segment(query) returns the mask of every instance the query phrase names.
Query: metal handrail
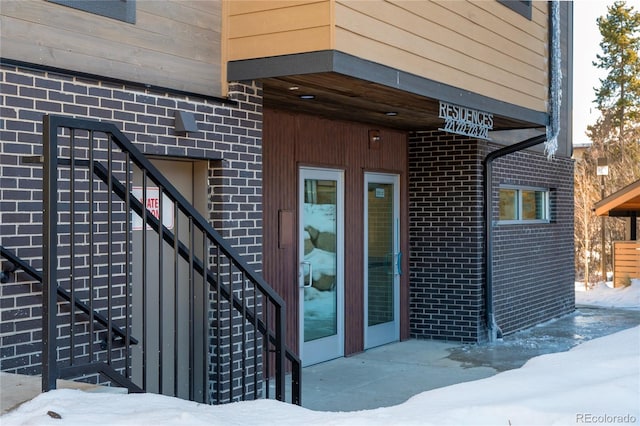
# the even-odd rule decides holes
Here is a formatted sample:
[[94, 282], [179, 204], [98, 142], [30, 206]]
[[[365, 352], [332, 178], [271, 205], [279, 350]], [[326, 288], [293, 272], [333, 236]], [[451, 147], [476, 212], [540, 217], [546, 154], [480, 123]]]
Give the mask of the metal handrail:
[[[73, 298], [74, 305], [87, 315], [91, 317], [106, 328], [109, 327], [107, 318], [95, 310], [92, 312], [88, 306], [76, 297], [72, 297], [70, 293], [65, 289], [57, 285], [57, 294], [66, 301], [71, 303]], [[31, 265], [13, 253], [8, 249], [0, 245], [0, 255], [8, 260], [14, 265], [23, 271], [37, 282], [42, 283], [43, 279], [42, 274], [31, 266]], [[112, 324], [111, 327], [112, 332], [122, 339], [126, 339], [126, 333], [120, 328]], [[138, 340], [131, 336], [129, 336], [129, 342], [132, 344], [138, 344]]]
[[[219, 283], [213, 273], [207, 270], [203, 261], [195, 257], [189, 248], [182, 243], [123, 185], [103, 166], [98, 161], [84, 162], [71, 159], [72, 166], [93, 164], [93, 171], [97, 177], [107, 183], [109, 188], [136, 213], [143, 218], [143, 222], [161, 235], [162, 239], [176, 248], [178, 255], [189, 262], [197, 273], [205, 277], [208, 284], [220, 290], [220, 294], [252, 324], [275, 346], [276, 358], [276, 398], [284, 401], [285, 365], [285, 358], [291, 362], [292, 370], [292, 402], [299, 405], [301, 400], [300, 391], [300, 380], [301, 364], [299, 359], [285, 344], [285, 302], [242, 258], [239, 254], [180, 193], [142, 153], [112, 124], [68, 117], [45, 115], [43, 122], [45, 138], [45, 157], [49, 159], [49, 163], [45, 163], [45, 176], [54, 181], [58, 164], [64, 164], [66, 159], [57, 159], [57, 153], [51, 150], [57, 148], [57, 131], [59, 127], [103, 133], [125, 153], [130, 161], [145, 172], [145, 176], [158, 186], [180, 211], [192, 220], [192, 224], [202, 232], [243, 276], [254, 285], [274, 306], [275, 323], [276, 331], [270, 330], [267, 324], [259, 318], [256, 312], [246, 306], [244, 302], [237, 298], [231, 289]], [[50, 205], [56, 191], [45, 178], [45, 206]], [[54, 216], [57, 211], [54, 204], [45, 214], [45, 232], [48, 226], [55, 226]], [[45, 244], [51, 246], [52, 241], [50, 236], [45, 236]], [[47, 371], [43, 363], [43, 388], [45, 384], [44, 375]], [[55, 281], [55, 270], [49, 278]], [[47, 336], [46, 329], [43, 335], [43, 343]], [[53, 309], [49, 300], [49, 310]], [[46, 328], [53, 329], [50, 323]]]

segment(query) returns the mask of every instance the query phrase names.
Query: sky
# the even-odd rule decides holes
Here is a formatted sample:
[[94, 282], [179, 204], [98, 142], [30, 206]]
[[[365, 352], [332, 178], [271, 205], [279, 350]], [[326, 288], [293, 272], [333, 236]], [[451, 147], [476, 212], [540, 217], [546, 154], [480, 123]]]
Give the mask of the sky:
[[[491, 377], [432, 390], [417, 395], [400, 405], [375, 409], [350, 412], [321, 412], [271, 400], [263, 400], [211, 406], [153, 394], [120, 394], [88, 393], [77, 390], [61, 389], [45, 393], [0, 417], [1, 426], [52, 425], [60, 426], [113, 425], [193, 426], [240, 425], [350, 425], [390, 426], [396, 425], [542, 425], [599, 424], [640, 424], [640, 326], [583, 343], [568, 351], [531, 358], [523, 367], [503, 372]], [[576, 303], [602, 307], [617, 307], [640, 310], [640, 280], [634, 279], [630, 287], [614, 289], [602, 282], [590, 292], [580, 291], [581, 286], [576, 286]]]
[[[573, 96], [573, 144], [580, 144], [590, 142], [585, 134], [587, 125], [593, 124], [599, 115], [593, 101], [595, 97], [594, 88], [600, 86], [599, 79], [605, 76], [603, 71], [593, 66], [592, 62], [596, 60], [596, 54], [601, 52], [599, 44], [602, 39], [595, 19], [607, 15], [607, 7], [614, 2], [610, 0], [575, 0], [574, 6]], [[627, 0], [627, 5], [633, 5], [637, 11], [640, 6], [640, 0]]]

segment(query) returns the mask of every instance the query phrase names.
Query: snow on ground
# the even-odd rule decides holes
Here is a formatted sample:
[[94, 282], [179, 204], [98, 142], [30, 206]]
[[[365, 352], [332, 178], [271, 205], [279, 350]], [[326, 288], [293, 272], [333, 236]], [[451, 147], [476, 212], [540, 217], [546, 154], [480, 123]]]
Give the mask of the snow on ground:
[[[27, 425], [151, 425], [156, 426], [195, 425], [344, 425], [529, 425], [640, 424], [640, 326], [584, 343], [568, 351], [535, 357], [520, 368], [501, 373], [486, 379], [459, 384], [422, 393], [397, 406], [354, 412], [320, 412], [270, 400], [243, 402], [218, 406], [210, 406], [153, 394], [121, 394], [87, 393], [75, 390], [56, 390], [41, 395], [0, 418], [2, 426]], [[633, 280], [631, 287], [614, 289], [602, 284], [587, 292], [580, 291], [580, 285], [576, 283], [576, 304], [639, 309], [640, 280]]]
[[[284, 403], [266, 400], [211, 406], [153, 394], [134, 394], [130, 395], [89, 393], [73, 390], [58, 390], [45, 393], [0, 418], [2, 426], [27, 425], [73, 425], [84, 426], [88, 424], [113, 425], [230, 425], [450, 425], [564, 425], [594, 423], [625, 424], [638, 424], [640, 417], [640, 326], [581, 344], [570, 351], [540, 356], [532, 359], [521, 368], [507, 371], [486, 379], [459, 384], [422, 393], [397, 406], [354, 412], [318, 412]], [[52, 418], [47, 412], [59, 414], [60, 419]]]
[[631, 279], [631, 286], [614, 288], [611, 282], [606, 283], [602, 282], [598, 283], [592, 288], [586, 291], [583, 282], [576, 282], [575, 286], [576, 294], [576, 304], [581, 305], [605, 307], [614, 307], [634, 309], [640, 310], [640, 279]]

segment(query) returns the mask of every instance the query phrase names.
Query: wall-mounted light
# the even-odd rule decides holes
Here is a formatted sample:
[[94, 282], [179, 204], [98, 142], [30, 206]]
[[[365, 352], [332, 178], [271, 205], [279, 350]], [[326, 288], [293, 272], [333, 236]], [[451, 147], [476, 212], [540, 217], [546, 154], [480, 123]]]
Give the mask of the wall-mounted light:
[[381, 145], [382, 139], [380, 133], [380, 131], [376, 129], [372, 129], [368, 131], [369, 147], [369, 149], [379, 149]]
[[199, 130], [193, 113], [185, 111], [175, 110], [174, 115], [175, 119], [175, 123], [174, 128], [176, 134], [181, 135], [185, 135], [190, 132], [198, 132]]
[[385, 115], [388, 116], [397, 116], [398, 114], [397, 112], [393, 111], [392, 111], [385, 112]]
[[315, 95], [309, 94], [302, 94], [304, 95], [299, 95], [299, 98], [305, 100], [311, 100], [315, 99]]

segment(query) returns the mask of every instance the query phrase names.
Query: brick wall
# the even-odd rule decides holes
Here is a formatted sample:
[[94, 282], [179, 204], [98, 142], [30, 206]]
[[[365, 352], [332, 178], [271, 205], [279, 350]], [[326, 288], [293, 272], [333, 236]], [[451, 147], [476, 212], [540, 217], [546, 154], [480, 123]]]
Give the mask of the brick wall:
[[494, 226], [494, 297], [496, 322], [504, 333], [510, 333], [573, 311], [575, 306], [573, 242], [574, 235], [573, 212], [573, 160], [565, 158], [556, 158], [549, 160], [543, 154], [528, 152], [519, 152], [497, 159], [494, 163], [494, 222], [498, 219], [498, 195], [497, 188], [501, 185], [510, 185], [550, 189], [551, 223], [499, 225]]
[[[412, 336], [417, 337], [475, 342], [486, 340], [486, 328], [484, 298], [482, 160], [490, 150], [500, 148], [496, 145], [438, 132], [419, 132], [411, 135], [409, 142], [410, 185], [410, 327]], [[562, 157], [548, 161], [544, 155], [532, 152], [517, 152], [494, 161], [494, 221], [498, 210], [498, 188], [500, 184], [545, 188], [551, 192], [551, 223], [500, 225], [494, 226], [494, 296], [496, 321], [504, 333], [509, 333], [570, 312], [574, 309], [573, 234], [573, 161]]]
[[418, 132], [409, 137], [409, 176], [410, 300], [410, 332], [413, 337], [477, 342], [481, 336], [484, 308], [482, 294], [483, 279], [482, 258], [482, 188], [481, 173], [482, 147], [477, 141], [440, 132]]
[[[245, 257], [257, 270], [261, 270], [262, 209], [261, 166], [261, 87], [239, 84], [231, 85], [229, 98], [235, 102], [225, 103], [210, 99], [189, 98], [174, 94], [149, 91], [114, 83], [2, 64], [0, 79], [0, 244], [14, 252], [38, 270], [42, 270], [42, 165], [22, 163], [23, 156], [42, 155], [42, 116], [48, 113], [101, 120], [113, 123], [144, 153], [157, 156], [184, 157], [209, 162], [208, 216], [211, 222]], [[9, 282], [0, 286], [1, 345], [0, 362], [2, 371], [35, 374], [40, 372], [41, 330], [41, 288], [23, 273], [19, 273]], [[194, 113], [199, 130], [185, 137], [176, 135], [173, 129], [175, 109]]]
[[244, 255], [246, 260], [259, 270], [262, 262], [262, 88], [235, 83], [229, 87], [230, 97], [238, 102], [238, 108], [217, 109], [210, 119], [215, 123], [214, 132], [224, 131], [228, 133], [221, 135], [224, 139], [217, 149], [225, 148], [223, 161], [212, 161], [209, 180], [210, 218], [213, 225]]

